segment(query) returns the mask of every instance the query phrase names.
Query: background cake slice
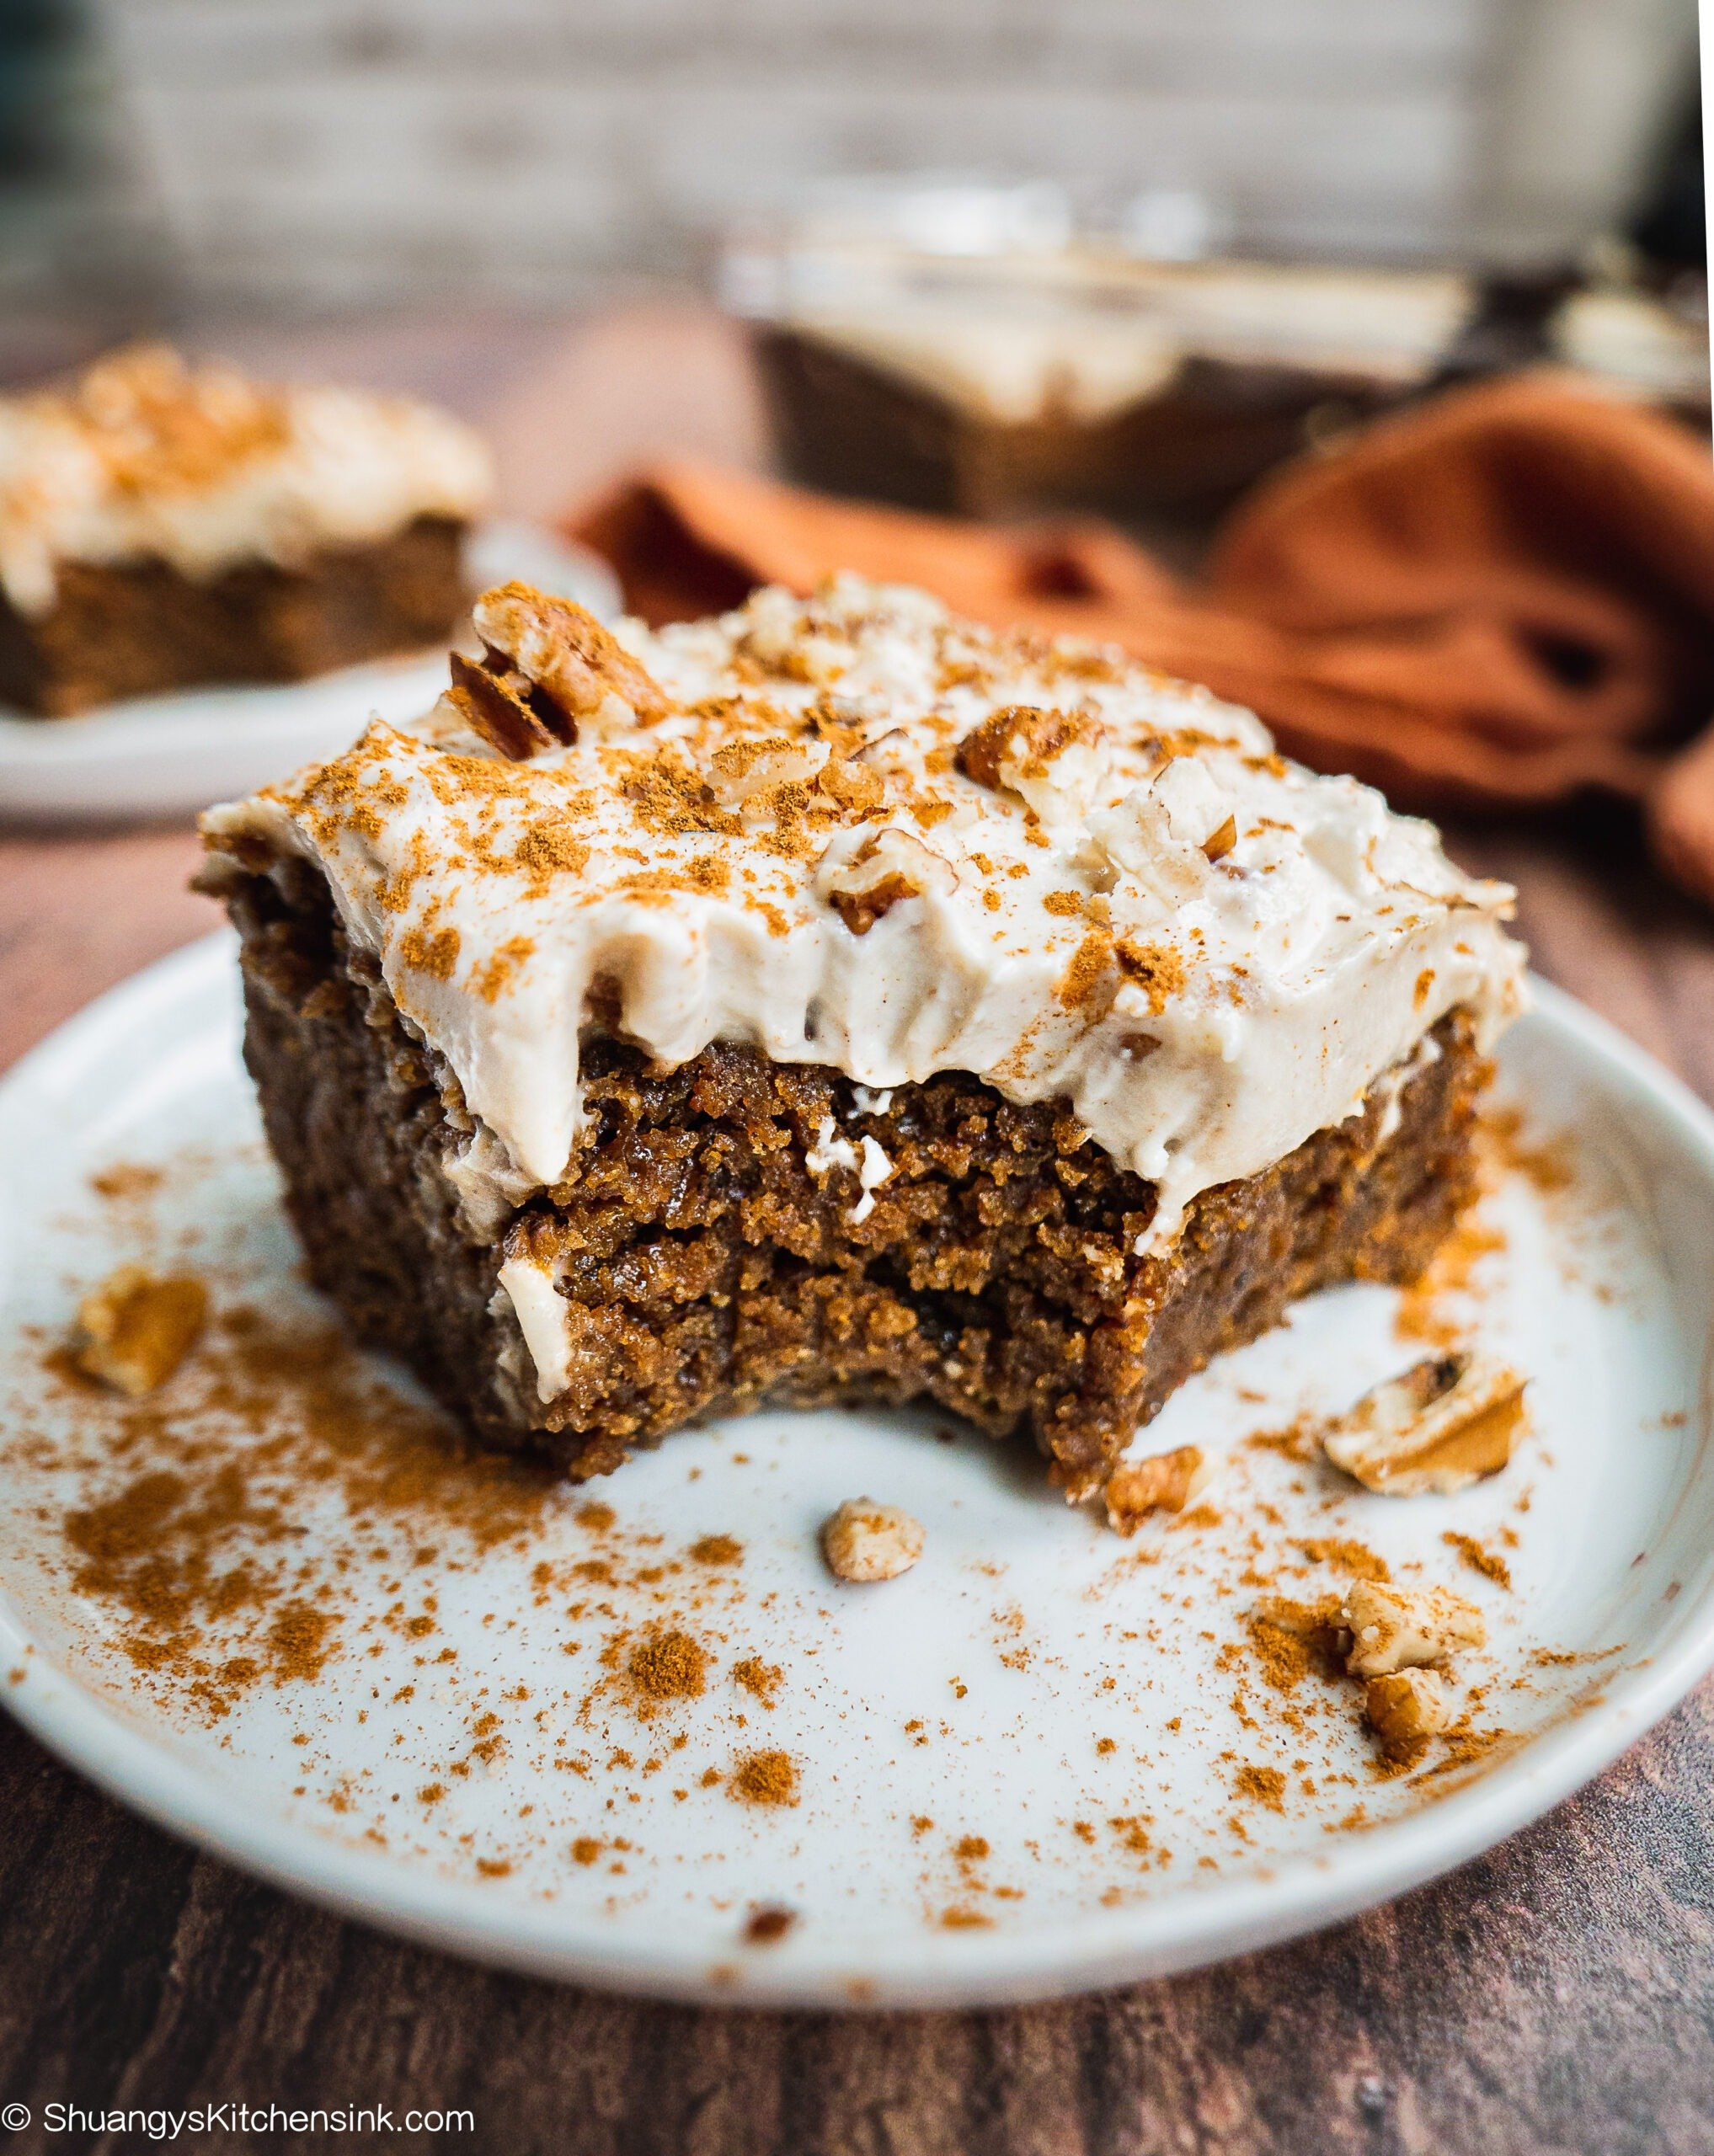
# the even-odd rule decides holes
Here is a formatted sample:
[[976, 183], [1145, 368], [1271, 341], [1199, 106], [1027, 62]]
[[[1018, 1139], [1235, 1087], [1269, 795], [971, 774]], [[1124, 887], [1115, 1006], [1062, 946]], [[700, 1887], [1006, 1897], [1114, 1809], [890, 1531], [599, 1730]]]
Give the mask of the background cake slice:
[[1487, 1048], [1519, 1001], [1521, 954], [1502, 930], [1510, 894], [1455, 872], [1429, 825], [1392, 815], [1372, 790], [1290, 765], [1252, 717], [1107, 653], [974, 629], [918, 593], [842, 579], [807, 603], [771, 590], [720, 621], [614, 635], [569, 603], [510, 585], [478, 602], [484, 664], [456, 661], [450, 694], [419, 729], [376, 728], [346, 755], [207, 817], [208, 875], [243, 931], [249, 1062], [314, 1274], [366, 1337], [399, 1351], [486, 1436], [592, 1475], [693, 1417], [773, 1401], [931, 1399], [997, 1435], [1029, 1431], [1071, 1495], [1094, 1491], [1137, 1428], [1209, 1356], [1274, 1323], [1294, 1296], [1340, 1278], [1415, 1277], [1471, 1193], [1471, 1136]]
[[488, 505], [490, 463], [480, 439], [450, 416], [412, 401], [334, 387], [265, 387], [222, 366], [190, 366], [163, 347], [136, 347], [99, 362], [67, 387], [0, 401], [0, 701], [40, 716], [65, 716], [130, 696], [210, 683], [280, 682], [447, 639], [464, 608], [462, 545], [468, 522]]

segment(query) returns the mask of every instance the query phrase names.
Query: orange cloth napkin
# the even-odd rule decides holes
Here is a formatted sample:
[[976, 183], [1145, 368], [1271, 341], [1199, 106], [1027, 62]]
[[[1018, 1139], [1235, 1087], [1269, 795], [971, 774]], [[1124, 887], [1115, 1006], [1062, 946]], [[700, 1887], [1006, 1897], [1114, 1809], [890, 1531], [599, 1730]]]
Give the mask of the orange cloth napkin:
[[1321, 769], [1356, 771], [1407, 808], [1540, 807], [1599, 788], [1641, 802], [1659, 859], [1686, 888], [1714, 902], [1714, 470], [1706, 446], [1674, 421], [1540, 376], [1455, 392], [1368, 430], [1332, 456], [1300, 460], [1260, 486], [1232, 515], [1199, 582], [1182, 583], [1113, 528], [1085, 519], [1018, 531], [817, 497], [734, 471], [674, 462], [643, 471], [574, 520], [573, 530], [614, 563], [633, 608], [656, 623], [735, 605], [760, 581], [807, 590], [837, 568], [923, 585], [976, 619], [1099, 638], [1259, 712], [1290, 752]]

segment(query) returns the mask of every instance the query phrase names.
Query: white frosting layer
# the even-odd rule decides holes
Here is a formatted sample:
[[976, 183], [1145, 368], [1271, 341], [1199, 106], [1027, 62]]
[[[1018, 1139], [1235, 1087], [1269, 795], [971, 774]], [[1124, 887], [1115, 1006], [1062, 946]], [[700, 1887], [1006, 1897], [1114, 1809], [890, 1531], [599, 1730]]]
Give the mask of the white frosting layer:
[[[349, 755], [206, 819], [211, 843], [250, 864], [294, 853], [321, 864], [355, 942], [376, 958], [397, 1004], [448, 1062], [480, 1127], [451, 1170], [469, 1209], [563, 1179], [580, 1127], [579, 1042], [591, 1011], [662, 1062], [679, 1064], [719, 1038], [754, 1043], [774, 1059], [825, 1064], [877, 1090], [965, 1070], [1018, 1102], [1065, 1097], [1097, 1145], [1160, 1187], [1154, 1241], [1164, 1244], [1199, 1191], [1267, 1168], [1319, 1129], [1345, 1119], [1446, 1011], [1466, 1006], [1486, 1043], [1519, 1006], [1522, 951], [1503, 933], [1511, 893], [1456, 872], [1428, 824], [1391, 814], [1379, 794], [1349, 778], [1317, 776], [1279, 757], [1256, 718], [1109, 654], [996, 636], [954, 621], [923, 594], [842, 579], [809, 603], [770, 590], [725, 618], [650, 633], [627, 623], [622, 643], [665, 693], [651, 719], [583, 672], [576, 742], [513, 764], [494, 755], [449, 701], [411, 733], [377, 725]], [[523, 675], [555, 680], [555, 632], [484, 601], [477, 619]], [[859, 1163], [865, 1210], [884, 1192], [885, 1155]], [[987, 728], [985, 755], [958, 744], [1009, 707], [1028, 708]], [[836, 1163], [852, 1141], [824, 1130], [813, 1150]]]
[[101, 565], [158, 558], [191, 578], [207, 579], [248, 560], [291, 565], [324, 545], [357, 545], [381, 540], [422, 515], [468, 519], [484, 510], [492, 493], [491, 459], [478, 436], [448, 415], [412, 400], [328, 387], [265, 388], [221, 366], [190, 369], [159, 347], [120, 353], [89, 370], [70, 390], [0, 401], [0, 585], [19, 612], [40, 615], [54, 604], [58, 564], [70, 560]]

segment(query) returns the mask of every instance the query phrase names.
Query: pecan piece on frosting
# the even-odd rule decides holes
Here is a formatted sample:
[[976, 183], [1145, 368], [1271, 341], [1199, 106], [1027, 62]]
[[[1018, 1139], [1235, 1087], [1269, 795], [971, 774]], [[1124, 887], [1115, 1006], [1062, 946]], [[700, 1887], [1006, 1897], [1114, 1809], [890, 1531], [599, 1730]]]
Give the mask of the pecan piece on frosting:
[[989, 788], [1018, 790], [1018, 778], [1043, 776], [1055, 760], [1075, 744], [1092, 745], [1098, 737], [1098, 729], [1083, 712], [1011, 705], [991, 713], [959, 742], [956, 759], [958, 768], [968, 776]]
[[547, 693], [573, 721], [595, 714], [611, 693], [627, 705], [638, 720], [648, 724], [665, 717], [670, 701], [643, 666], [591, 612], [574, 602], [515, 581], [485, 592], [476, 602], [472, 616], [483, 643]]
[[889, 825], [864, 838], [853, 854], [823, 877], [823, 892], [852, 935], [865, 935], [892, 907], [905, 899], [951, 889], [957, 879], [949, 864], [909, 833]]
[[518, 581], [491, 589], [477, 600], [472, 614], [484, 650], [480, 666], [454, 654], [451, 699], [467, 721], [507, 757], [518, 761], [554, 744], [574, 741], [579, 721], [592, 718], [612, 696], [646, 724], [659, 718], [670, 709], [668, 699], [652, 677], [594, 615], [571, 600], [547, 595]]
[[1229, 814], [1202, 843], [1201, 850], [1210, 864], [1217, 863], [1233, 850], [1238, 840], [1235, 814]]
[[449, 654], [451, 684], [446, 697], [472, 728], [510, 760], [520, 761], [576, 737], [573, 723], [521, 675], [505, 668], [498, 655], [490, 653], [483, 664], [478, 664], [455, 650]]

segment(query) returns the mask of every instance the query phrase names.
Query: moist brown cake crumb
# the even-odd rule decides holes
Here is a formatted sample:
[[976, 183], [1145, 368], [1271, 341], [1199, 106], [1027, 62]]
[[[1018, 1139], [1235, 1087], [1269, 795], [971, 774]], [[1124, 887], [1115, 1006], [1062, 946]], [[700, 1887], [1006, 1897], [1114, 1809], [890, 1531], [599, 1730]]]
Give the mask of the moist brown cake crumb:
[[300, 680], [344, 666], [446, 641], [466, 604], [461, 566], [466, 526], [446, 518], [424, 515], [389, 537], [362, 546], [324, 546], [298, 566], [248, 562], [207, 579], [192, 579], [159, 558], [107, 565], [66, 561], [57, 566], [54, 604], [45, 614], [22, 615], [0, 591], [0, 700], [45, 718], [73, 715], [115, 701], [211, 683], [277, 683]]
[[[1460, 1012], [1434, 1029], [1442, 1051], [1398, 1088], [1392, 1135], [1382, 1139], [1382, 1102], [1315, 1136], [1260, 1176], [1202, 1193], [1167, 1257], [1142, 1254], [1156, 1192], [1093, 1145], [1060, 1102], [1019, 1107], [972, 1076], [951, 1071], [894, 1091], [884, 1109], [827, 1066], [774, 1063], [748, 1046], [720, 1041], [669, 1070], [593, 1023], [582, 1047], [586, 1125], [564, 1182], [530, 1198], [483, 1238], [467, 1227], [439, 1162], [460, 1145], [468, 1121], [457, 1086], [392, 1001], [374, 966], [348, 949], [323, 878], [305, 863], [280, 862], [227, 893], [243, 939], [248, 1059], [314, 1281], [338, 1301], [361, 1338], [398, 1353], [490, 1443], [546, 1456], [577, 1480], [601, 1474], [686, 1422], [772, 1403], [809, 1406], [855, 1398], [934, 1401], [994, 1436], [1030, 1435], [1072, 1496], [1099, 1489], [1119, 1454], [1188, 1374], [1275, 1323], [1299, 1295], [1348, 1278], [1408, 1283], [1422, 1273], [1475, 1191], [1474, 1111], [1488, 1070]], [[496, 1275], [509, 1255], [550, 1268], [564, 1305], [569, 1383], [547, 1403]], [[890, 1172], [867, 1192], [853, 1167], [807, 1165], [827, 1123], [884, 1150]]]

